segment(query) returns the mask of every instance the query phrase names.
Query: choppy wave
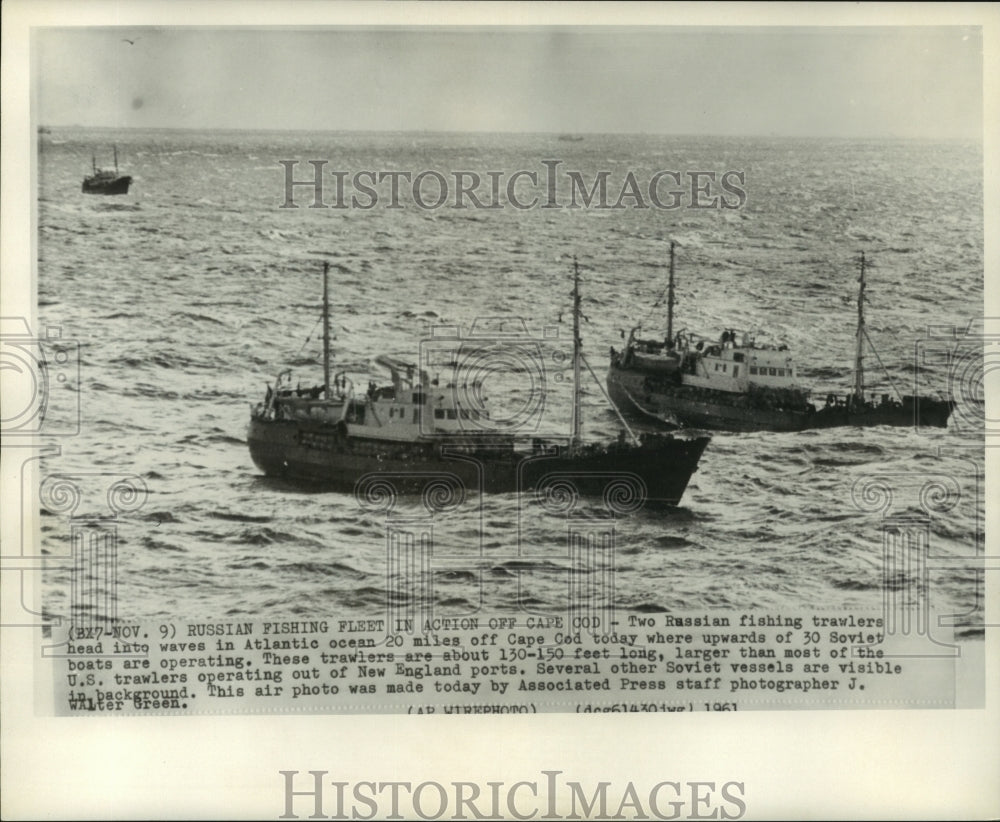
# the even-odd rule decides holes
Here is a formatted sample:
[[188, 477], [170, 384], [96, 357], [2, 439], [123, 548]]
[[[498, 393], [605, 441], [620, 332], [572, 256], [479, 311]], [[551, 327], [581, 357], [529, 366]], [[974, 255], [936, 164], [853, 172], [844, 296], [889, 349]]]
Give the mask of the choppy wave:
[[[468, 331], [480, 316], [521, 317], [540, 350], [547, 394], [542, 429], [565, 433], [572, 400], [565, 363], [550, 358], [573, 337], [567, 309], [573, 256], [584, 274], [584, 352], [599, 375], [623, 327], [662, 328], [668, 239], [677, 240], [677, 325], [710, 337], [726, 326], [756, 330], [791, 347], [802, 375], [820, 391], [844, 390], [853, 369], [856, 251], [873, 258], [868, 309], [875, 343], [893, 384], [910, 389], [915, 346], [934, 329], [964, 328], [982, 313], [983, 250], [981, 150], [961, 144], [596, 136], [575, 148], [572, 162], [586, 179], [628, 161], [639, 180], [692, 156], [702, 168], [749, 168], [747, 207], [724, 213], [709, 209], [391, 210], [283, 209], [277, 158], [329, 152], [329, 135], [122, 132], [116, 141], [137, 180], [127, 197], [112, 202], [78, 195], [94, 135], [66, 130], [66, 140], [39, 155], [39, 285], [41, 319], [81, 343], [80, 430], [46, 469], [141, 476], [149, 491], [146, 506], [116, 522], [128, 571], [119, 582], [123, 614], [201, 617], [244, 614], [378, 615], [389, 605], [421, 603], [450, 611], [564, 611], [571, 585], [594, 582], [569, 533], [583, 526], [615, 555], [615, 602], [636, 612], [659, 613], [714, 605], [745, 608], [880, 607], [883, 590], [906, 581], [882, 578], [883, 531], [891, 514], [928, 519], [927, 535], [954, 566], [936, 573], [934, 592], [947, 612], [972, 613], [981, 579], [961, 564], [974, 558], [983, 505], [969, 467], [983, 452], [977, 431], [833, 430], [794, 435], [717, 435], [677, 510], [610, 517], [598, 504], [584, 503], [568, 518], [519, 507], [515, 496], [470, 497], [459, 512], [430, 516], [419, 502], [393, 510], [430, 535], [432, 579], [401, 578], [387, 534], [398, 520], [360, 510], [353, 497], [260, 479], [244, 444], [248, 411], [281, 369], [291, 366], [304, 386], [321, 379], [320, 274], [323, 260], [333, 262], [334, 357], [364, 372], [381, 353], [420, 363], [436, 323]], [[533, 168], [553, 149], [545, 135], [359, 135], [339, 134], [338, 157], [366, 169], [387, 156], [397, 168]], [[591, 384], [582, 398], [587, 437], [614, 437], [619, 423]], [[68, 611], [68, 576], [53, 570], [45, 604], [48, 612]], [[46, 514], [43, 549], [65, 553], [68, 525]], [[496, 397], [522, 397], [527, 366], [490, 387]], [[948, 389], [948, 364], [927, 360], [927, 393]], [[960, 494], [921, 495], [921, 481], [958, 477]], [[890, 379], [870, 360], [874, 391], [890, 391]]]

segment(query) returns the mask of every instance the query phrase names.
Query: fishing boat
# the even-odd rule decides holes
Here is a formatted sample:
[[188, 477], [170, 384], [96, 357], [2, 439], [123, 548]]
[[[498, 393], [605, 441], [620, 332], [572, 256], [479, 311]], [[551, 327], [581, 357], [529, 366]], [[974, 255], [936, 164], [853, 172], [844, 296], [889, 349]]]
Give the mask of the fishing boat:
[[822, 405], [813, 400], [786, 345], [759, 344], [754, 334], [727, 329], [716, 339], [704, 339], [685, 331], [673, 332], [675, 242], [671, 242], [667, 302], [667, 329], [663, 339], [641, 339], [633, 328], [622, 351], [611, 348], [607, 383], [609, 396], [627, 415], [667, 427], [736, 431], [789, 431], [844, 426], [922, 426], [945, 427], [955, 404], [952, 400], [900, 394], [867, 397], [865, 383], [865, 346], [878, 356], [867, 332], [865, 318], [866, 259], [861, 254], [853, 389], [845, 394], [826, 394]]
[[127, 194], [133, 178], [128, 175], [121, 175], [119, 171], [117, 149], [115, 145], [114, 152], [114, 170], [98, 168], [96, 164], [96, 156], [92, 156], [92, 163], [93, 173], [83, 179], [82, 192], [88, 194], [113, 195], [120, 195]]
[[569, 436], [534, 436], [497, 424], [481, 391], [467, 391], [458, 383], [464, 376], [454, 371], [454, 381], [431, 380], [426, 370], [398, 358], [380, 355], [374, 362], [389, 371], [389, 380], [369, 380], [366, 390], [355, 391], [352, 375], [333, 366], [330, 342], [329, 265], [323, 266], [323, 382], [311, 388], [292, 388], [291, 371], [285, 370], [267, 388], [264, 400], [252, 406], [247, 438], [251, 459], [265, 475], [320, 484], [332, 489], [363, 494], [384, 479], [396, 492], [425, 495], [442, 483], [454, 493], [515, 493], [545, 496], [601, 497], [616, 510], [634, 510], [647, 503], [678, 505], [710, 437], [655, 433], [638, 437], [619, 414], [622, 430], [613, 442], [587, 442], [582, 435], [580, 375], [584, 366], [592, 371], [583, 356], [579, 327], [580, 319], [579, 269], [574, 262], [573, 319], [573, 407]]

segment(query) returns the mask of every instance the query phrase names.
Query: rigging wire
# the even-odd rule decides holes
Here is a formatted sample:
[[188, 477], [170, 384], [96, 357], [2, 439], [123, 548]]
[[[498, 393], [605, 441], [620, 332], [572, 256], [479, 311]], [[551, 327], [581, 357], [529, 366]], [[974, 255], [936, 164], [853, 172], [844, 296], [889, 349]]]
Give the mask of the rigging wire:
[[320, 316], [309, 333], [306, 337], [302, 345], [296, 354], [296, 357], [301, 354], [305, 347], [309, 344], [316, 329], [322, 320], [322, 316]]
[[866, 330], [863, 330], [863, 334], [871, 349], [883, 370], [886, 377], [893, 390], [901, 401], [902, 399], [902, 395], [896, 385], [884, 364], [877, 350], [871, 340]]

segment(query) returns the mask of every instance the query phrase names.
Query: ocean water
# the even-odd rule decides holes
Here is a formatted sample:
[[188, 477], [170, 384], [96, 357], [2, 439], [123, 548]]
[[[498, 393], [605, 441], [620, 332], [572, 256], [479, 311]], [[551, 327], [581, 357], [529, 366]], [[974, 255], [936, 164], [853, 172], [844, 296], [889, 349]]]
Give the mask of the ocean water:
[[[584, 354], [602, 381], [609, 350], [633, 324], [661, 333], [668, 240], [678, 242], [676, 327], [714, 335], [724, 328], [750, 329], [789, 347], [816, 394], [846, 390], [852, 377], [858, 252], [870, 259], [868, 319], [879, 357], [867, 359], [874, 392], [954, 393], [960, 404], [948, 429], [881, 428], [747, 434], [715, 433], [679, 509], [640, 512], [602, 524], [614, 531], [613, 603], [623, 611], [879, 609], [885, 592], [916, 587], [960, 624], [981, 622], [982, 586], [975, 562], [983, 527], [981, 374], [977, 379], [975, 330], [983, 311], [982, 150], [977, 144], [594, 135], [572, 142], [545, 135], [62, 130], [38, 136], [38, 294], [41, 321], [80, 343], [80, 380], [59, 388], [78, 395], [83, 429], [42, 465], [42, 474], [139, 475], [149, 494], [141, 508], [117, 521], [118, 617], [203, 619], [380, 615], [397, 590], [386, 560], [387, 515], [362, 507], [352, 495], [305, 489], [263, 478], [250, 460], [244, 436], [250, 409], [279, 371], [292, 365], [304, 385], [322, 381], [319, 318], [322, 261], [332, 263], [336, 359], [364, 370], [383, 352], [415, 361], [433, 328], [468, 328], [479, 317], [519, 319], [545, 349], [547, 395], [541, 428], [566, 432], [570, 405], [565, 356], [574, 257], [583, 271]], [[433, 576], [422, 605], [438, 616], [564, 611], [572, 581], [597, 572], [569, 556], [566, 518], [507, 495], [472, 497], [433, 519]], [[535, 171], [541, 183], [515, 192], [534, 208], [453, 208], [419, 209], [404, 183], [399, 209], [382, 200], [373, 208], [313, 208], [309, 190], [295, 190], [296, 208], [285, 208], [284, 160], [297, 160], [296, 180], [310, 177], [309, 159], [328, 160], [327, 171], [385, 170], [479, 173], [479, 200], [490, 200], [489, 171], [502, 172], [501, 195], [515, 170]], [[689, 190], [676, 210], [649, 208], [547, 208], [544, 160], [559, 160], [557, 202], [569, 202], [569, 170], [591, 184], [604, 169], [612, 205], [631, 171], [642, 189], [657, 170], [744, 172], [742, 208], [692, 208]], [[79, 191], [93, 154], [109, 164], [113, 143], [134, 183], [127, 197], [86, 196]], [[929, 548], [908, 572], [884, 571], [883, 548], [901, 517]], [[596, 440], [617, 435], [618, 421], [591, 379], [584, 398], [585, 435]], [[56, 615], [70, 611], [70, 570], [55, 562], [45, 576], [45, 610]], [[43, 549], [56, 557], [68, 553], [69, 522], [42, 509]], [[428, 521], [419, 500], [400, 500], [391, 516]], [[525, 391], [516, 374], [497, 377], [500, 400]], [[326, 177], [325, 202], [335, 203], [334, 177]]]

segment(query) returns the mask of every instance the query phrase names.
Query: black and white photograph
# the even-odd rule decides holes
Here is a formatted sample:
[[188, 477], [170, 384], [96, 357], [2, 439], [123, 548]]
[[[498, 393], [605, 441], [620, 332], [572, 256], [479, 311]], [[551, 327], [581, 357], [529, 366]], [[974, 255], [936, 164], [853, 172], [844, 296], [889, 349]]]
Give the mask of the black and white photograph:
[[997, 508], [991, 502], [1000, 324], [996, 295], [997, 8], [718, 5], [271, 4], [5, 3], [3, 90], [3, 801], [5, 818], [310, 818], [403, 819], [994, 818], [1000, 810], [996, 710]]

